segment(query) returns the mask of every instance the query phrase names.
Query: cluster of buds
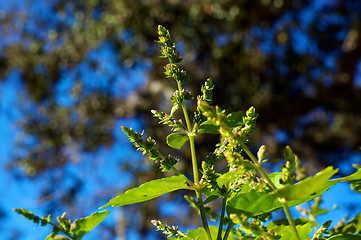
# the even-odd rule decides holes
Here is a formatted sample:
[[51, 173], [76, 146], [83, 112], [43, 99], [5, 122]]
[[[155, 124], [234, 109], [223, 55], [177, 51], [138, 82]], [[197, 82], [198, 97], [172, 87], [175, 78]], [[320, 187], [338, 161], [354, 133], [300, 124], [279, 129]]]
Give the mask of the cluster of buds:
[[175, 237], [176, 239], [180, 239], [184, 237], [187, 237], [184, 233], [178, 230], [178, 227], [173, 226], [169, 226], [166, 224], [158, 220], [152, 220], [151, 223], [155, 226], [157, 227], [157, 231], [161, 231], [166, 235], [168, 235], [168, 237]]
[[180, 119], [177, 120], [175, 119], [171, 116], [166, 113], [156, 110], [151, 110], [152, 113], [154, 117], [157, 117], [160, 121], [158, 122], [169, 126], [170, 126], [172, 131], [177, 131], [181, 129], [186, 129], [186, 128], [182, 120]]
[[230, 187], [231, 190], [235, 192], [238, 192], [242, 190], [243, 186], [248, 186], [249, 188], [259, 192], [263, 192], [266, 191], [267, 182], [265, 179], [255, 176], [257, 175], [253, 172], [255, 171], [246, 171], [243, 176], [239, 177]]
[[202, 170], [203, 178], [202, 176], [203, 182], [204, 182], [208, 185], [211, 191], [215, 191], [217, 190], [219, 191], [221, 195], [225, 196], [227, 193], [227, 192], [226, 188], [221, 188], [218, 186], [217, 179], [219, 176], [219, 174], [215, 172], [214, 167], [214, 166], [209, 165], [207, 162], [203, 161], [202, 164]]
[[170, 101], [176, 105], [180, 105], [180, 104], [184, 103], [185, 100], [191, 100], [193, 98], [191, 94], [188, 90], [182, 89], [182, 91], [178, 91], [178, 90], [175, 91], [170, 99]]
[[258, 114], [255, 112], [255, 108], [253, 107], [252, 107], [248, 110], [247, 109], [246, 116], [243, 117], [244, 128], [243, 126], [242, 131], [243, 132], [247, 135], [247, 141], [249, 136], [256, 128], [255, 126], [256, 124], [256, 119], [258, 118]]
[[165, 45], [161, 47], [162, 58], [168, 58], [169, 62], [170, 63], [165, 66], [165, 75], [168, 77], [173, 77], [178, 83], [182, 84], [185, 82], [189, 81], [190, 77], [187, 75], [185, 71], [179, 69], [176, 64], [182, 61], [182, 58], [179, 57], [179, 53], [176, 52], [176, 49], [175, 42], [171, 39], [169, 31], [165, 28], [161, 26], [158, 26], [158, 31], [159, 39], [157, 42], [162, 44]]
[[230, 161], [236, 159], [242, 160], [242, 159], [231, 154], [235, 153], [241, 153], [237, 149], [243, 144], [247, 143], [250, 135], [255, 129], [256, 120], [258, 116], [253, 107], [248, 110], [242, 118], [242, 122], [237, 123], [237, 126], [234, 126], [227, 118], [225, 111], [221, 110], [218, 106], [214, 107], [208, 104], [208, 102], [201, 98], [198, 98], [198, 110], [214, 125], [219, 127], [219, 132], [222, 138], [221, 141], [222, 141], [223, 149], [227, 149], [230, 151], [228, 155], [230, 157]]
[[241, 239], [258, 239], [273, 240], [278, 239], [278, 238], [272, 230], [267, 230], [267, 228], [263, 226], [262, 227], [263, 222], [261, 218], [264, 218], [264, 216], [259, 217], [255, 217], [251, 219], [246, 216], [247, 215], [241, 214], [231, 214], [230, 217], [233, 223], [240, 224], [241, 226], [238, 230], [237, 228], [236, 235]]
[[44, 226], [50, 223], [50, 215], [46, 216], [48, 217], [43, 217], [41, 218], [37, 216], [33, 213], [24, 209], [14, 209], [14, 211], [20, 214], [27, 219], [32, 221], [37, 224], [41, 223], [41, 226]]
[[296, 180], [299, 181], [300, 181], [306, 178], [307, 177], [306, 170], [303, 166], [298, 156], [296, 154], [295, 157], [295, 168]]
[[326, 221], [317, 231], [314, 235], [312, 239], [312, 240], [316, 240], [323, 239], [323, 234], [327, 233], [328, 229], [328, 228], [330, 225], [332, 221], [330, 220], [328, 221]]
[[122, 128], [123, 132], [127, 135], [130, 141], [133, 142], [134, 146], [136, 147], [138, 151], [142, 151], [143, 155], [147, 153], [149, 158], [157, 163], [160, 163], [160, 169], [163, 171], [169, 171], [179, 160], [175, 158], [170, 155], [167, 157], [165, 157], [157, 150], [154, 147], [156, 143], [155, 140], [150, 137], [149, 137], [145, 140], [142, 139], [142, 134], [133, 131], [133, 129], [122, 126]]
[[295, 172], [296, 162], [296, 155], [294, 154], [289, 146], [286, 146], [285, 150], [284, 151], [285, 165], [281, 165], [282, 173], [280, 181], [283, 184], [293, 184], [294, 181], [296, 176], [295, 175], [294, 170]]
[[212, 79], [209, 78], [209, 80], [208, 78], [202, 87], [201, 86], [202, 96], [199, 96], [200, 99], [208, 103], [209, 104], [213, 103], [212, 102], [213, 89], [214, 87]]
[[168, 58], [170, 62], [174, 64], [177, 63], [181, 62], [182, 59], [179, 57], [179, 53], [176, 53], [176, 49], [175, 42], [171, 39], [169, 31], [164, 27], [162, 26], [158, 26], [158, 31], [159, 39], [157, 42], [162, 44], [165, 45], [161, 47], [162, 58]]
[[253, 163], [243, 157], [240, 153], [226, 149], [223, 153], [226, 158], [227, 162], [231, 165], [229, 166], [242, 169], [249, 169], [247, 170], [254, 169], [254, 167]]
[[[214, 86], [212, 80], [211, 78], [207, 79], [202, 87], [201, 86], [202, 95], [198, 95], [197, 97], [197, 101], [203, 101], [208, 104], [208, 105], [212, 103], [213, 90]], [[205, 121], [206, 119], [206, 117], [205, 117], [199, 107], [198, 110], [195, 114], [194, 118], [195, 122], [199, 124]]]

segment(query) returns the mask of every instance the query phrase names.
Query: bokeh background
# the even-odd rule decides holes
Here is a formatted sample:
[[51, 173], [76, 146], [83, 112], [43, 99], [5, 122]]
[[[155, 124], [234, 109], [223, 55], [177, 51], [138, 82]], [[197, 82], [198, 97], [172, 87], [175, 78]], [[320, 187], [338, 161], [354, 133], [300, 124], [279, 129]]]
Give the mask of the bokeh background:
[[[23, 239], [44, 239], [52, 229], [37, 226], [12, 212], [11, 208], [25, 208], [39, 215], [60, 216], [65, 210], [72, 219], [87, 216], [121, 191], [149, 180], [165, 176], [148, 159], [135, 151], [119, 128], [124, 125], [146, 133], [157, 140], [159, 149], [166, 154], [172, 150], [163, 143], [170, 129], [159, 125], [150, 113], [151, 109], [170, 111], [168, 100], [173, 92], [174, 83], [163, 75], [165, 60], [159, 58], [159, 45], [155, 42], [157, 25], [161, 24], [169, 29], [183, 58], [181, 66], [191, 76], [192, 82], [186, 86], [196, 95], [205, 79], [211, 77], [215, 83], [214, 102], [228, 111], [245, 110], [254, 105], [260, 116], [250, 147], [254, 152], [261, 144], [266, 144], [272, 157], [281, 159], [284, 146], [289, 144], [303, 161], [309, 175], [329, 165], [338, 166], [340, 176], [354, 172], [351, 164], [361, 164], [361, 1], [355, 0], [168, 0], [13, 0], [0, 2], [0, 200], [0, 238], [8, 240]], [[83, 239], [162, 239], [150, 223], [150, 219], [160, 219], [170, 224], [180, 224], [182, 231], [198, 223], [183, 196], [185, 192], [168, 195], [146, 203], [113, 209], [106, 221]], [[326, 192], [323, 208], [332, 208], [336, 203], [339, 207], [320, 219], [321, 223], [332, 217], [335, 224], [345, 216], [353, 216], [361, 210], [360, 194], [352, 193], [346, 183]], [[218, 140], [208, 137], [196, 139], [199, 159], [204, 159]], [[175, 154], [182, 159], [179, 168], [186, 172], [190, 170], [189, 149], [185, 146]]]

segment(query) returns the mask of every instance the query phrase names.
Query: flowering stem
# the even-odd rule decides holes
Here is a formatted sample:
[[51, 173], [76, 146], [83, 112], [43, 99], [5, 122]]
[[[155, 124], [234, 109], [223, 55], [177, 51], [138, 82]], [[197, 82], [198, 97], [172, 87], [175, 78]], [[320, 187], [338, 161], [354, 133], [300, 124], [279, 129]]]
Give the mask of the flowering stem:
[[[251, 159], [253, 162], [255, 166], [260, 173], [266, 180], [269, 185], [273, 191], [277, 191], [277, 187], [276, 187], [268, 176], [268, 175], [263, 168], [260, 163], [250, 150], [248, 148], [245, 144], [242, 144], [242, 148]], [[287, 202], [280, 198], [278, 199], [282, 206], [284, 210], [288, 221], [290, 225], [296, 239], [297, 240], [301, 240], [299, 236], [299, 234], [296, 228], [296, 227], [295, 223], [288, 206]]]
[[[195, 148], [194, 137], [194, 131], [192, 128], [188, 113], [184, 101], [181, 105], [185, 119], [188, 131], [188, 135], [190, 144], [192, 163], [193, 172], [194, 178], [194, 182], [197, 199], [200, 209], [200, 213], [204, 229], [205, 229], [207, 237], [207, 240], [212, 240], [205, 211], [203, 204], [202, 196], [200, 187], [198, 187], [200, 182], [199, 177], [197, 161]], [[181, 93], [182, 89], [181, 85], [179, 81], [177, 81], [178, 89]]]

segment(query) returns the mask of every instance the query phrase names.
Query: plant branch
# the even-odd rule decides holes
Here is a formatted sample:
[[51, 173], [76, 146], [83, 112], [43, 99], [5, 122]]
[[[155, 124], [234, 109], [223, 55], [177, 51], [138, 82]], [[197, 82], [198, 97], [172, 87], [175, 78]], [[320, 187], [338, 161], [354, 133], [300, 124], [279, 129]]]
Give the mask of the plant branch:
[[[266, 180], [269, 185], [272, 189], [273, 191], [277, 190], [277, 187], [276, 187], [268, 176], [268, 175], [264, 170], [260, 163], [250, 150], [248, 148], [245, 144], [242, 144], [242, 148], [251, 159], [253, 162], [255, 166], [260, 173]], [[287, 203], [284, 199], [278, 198], [278, 199], [282, 206], [284, 210], [287, 217], [287, 219], [291, 227], [293, 232], [296, 239], [297, 240], [301, 240], [299, 236], [299, 234], [296, 228], [296, 225], [293, 218], [291, 214]]]
[[233, 228], [234, 225], [236, 225], [232, 222], [229, 223], [224, 236], [223, 240], [227, 240], [230, 233]]
[[222, 207], [220, 219], [218, 231], [217, 238], [217, 240], [222, 240], [223, 224], [225, 213], [226, 204], [227, 200], [227, 197], [224, 197], [222, 200]]
[[[200, 209], [200, 213], [204, 229], [205, 229], [207, 237], [207, 240], [212, 240], [205, 211], [202, 198], [201, 189], [199, 186], [199, 177], [197, 161], [195, 148], [194, 139], [195, 134], [194, 133], [194, 127], [192, 130], [192, 128], [188, 113], [184, 101], [181, 105], [187, 126], [189, 139], [191, 152], [192, 164], [194, 178], [194, 182], [197, 199]], [[181, 93], [182, 89], [181, 85], [179, 81], [177, 81], [178, 89]]]

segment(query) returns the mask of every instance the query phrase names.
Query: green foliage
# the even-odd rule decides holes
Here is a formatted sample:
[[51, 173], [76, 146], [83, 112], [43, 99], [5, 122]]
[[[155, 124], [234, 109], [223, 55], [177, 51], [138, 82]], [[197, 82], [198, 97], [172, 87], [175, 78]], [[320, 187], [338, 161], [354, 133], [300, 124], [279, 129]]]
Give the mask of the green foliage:
[[[172, 170], [176, 175], [147, 182], [138, 187], [129, 190], [115, 197], [102, 207], [118, 207], [143, 202], [177, 190], [185, 189], [195, 193], [196, 198], [191, 196], [186, 196], [186, 200], [195, 208], [201, 217], [202, 227], [190, 230], [185, 234], [175, 226], [169, 226], [156, 219], [151, 222], [169, 238], [181, 239], [218, 240], [241, 239], [268, 239], [287, 240], [292, 239], [299, 240], [310, 239], [312, 228], [318, 226], [314, 217], [327, 211], [320, 208], [320, 196], [331, 187], [340, 182], [348, 182], [356, 189], [360, 187], [361, 177], [361, 169], [351, 175], [337, 179], [330, 179], [339, 171], [331, 166], [310, 177], [305, 178], [305, 173], [299, 160], [288, 145], [284, 151], [285, 165], [281, 166], [281, 172], [266, 173], [262, 164], [267, 161], [268, 156], [265, 145], [260, 147], [256, 157], [249, 149], [247, 145], [250, 141], [250, 136], [256, 129], [256, 120], [258, 116], [253, 106], [244, 112], [236, 112], [228, 114], [218, 106], [212, 106], [212, 81], [207, 79], [201, 90], [202, 94], [197, 97], [197, 112], [189, 113], [184, 101], [192, 99], [191, 94], [182, 88], [183, 83], [187, 82], [189, 78], [184, 71], [179, 69], [177, 65], [182, 60], [176, 52], [175, 43], [170, 37], [169, 31], [160, 25], [158, 29], [159, 42], [163, 45], [161, 49], [163, 59], [167, 58], [169, 62], [166, 66], [165, 76], [174, 78], [177, 84], [177, 88], [170, 100], [174, 104], [169, 114], [154, 110], [153, 115], [160, 119], [160, 123], [169, 125], [175, 133], [170, 134], [165, 141], [172, 148], [179, 149], [188, 141], [192, 157], [193, 177], [193, 182], [178, 170], [175, 164], [179, 161], [172, 157], [165, 157], [155, 148], [156, 142], [149, 136], [145, 141], [142, 134], [135, 132], [130, 128], [122, 127], [123, 131], [138, 150], [148, 154], [149, 158], [160, 164], [162, 170]], [[57, 218], [59, 225], [55, 225], [50, 222], [50, 216], [41, 218], [25, 210], [15, 210], [27, 218], [42, 225], [50, 224], [55, 226], [53, 232], [47, 239], [54, 239], [60, 231], [72, 239], [80, 239], [83, 235], [91, 230], [104, 219], [108, 211], [95, 213], [84, 219], [76, 220], [72, 223], [66, 219], [66, 215]], [[334, 229], [328, 230], [331, 222], [327, 220], [315, 233], [313, 239], [359, 239], [361, 228], [361, 212], [355, 218], [347, 223], [345, 221]], [[201, 169], [198, 169], [197, 151], [195, 147], [194, 138], [206, 133], [219, 135], [220, 141], [214, 150], [212, 155], [201, 161]], [[315, 198], [315, 205], [309, 210], [305, 210], [307, 218], [293, 219], [289, 207], [298, 206]], [[218, 198], [222, 200], [221, 211], [219, 215], [206, 205]], [[286, 218], [275, 222], [272, 217], [272, 213], [281, 209], [285, 212]], [[185, 122], [173, 119], [173, 115], [178, 109], [182, 110]], [[228, 166], [217, 171], [215, 163], [223, 159]], [[212, 219], [219, 219], [219, 226], [208, 225], [208, 217]], [[204, 202], [203, 195], [208, 197]]]
[[177, 176], [173, 176], [171, 177], [154, 180], [147, 182], [140, 186], [136, 188], [131, 189], [122, 194], [121, 194], [116, 197], [112, 199], [105, 205], [100, 208], [103, 208], [109, 206], [116, 207], [147, 201], [151, 199], [155, 198], [167, 193], [181, 189], [189, 189], [189, 186], [187, 184], [188, 179], [183, 175], [179, 175]]
[[185, 133], [173, 133], [169, 135], [168, 134], [166, 141], [168, 145], [176, 149], [180, 149], [189, 138], [187, 134]]
[[41, 218], [28, 211], [25, 209], [15, 209], [13, 210], [22, 215], [29, 220], [33, 221], [34, 223], [39, 224], [40, 222], [41, 226], [49, 225], [53, 225], [53, 232], [47, 236], [46, 240], [63, 240], [67, 239], [80, 240], [85, 234], [89, 232], [96, 227], [99, 223], [103, 221], [110, 212], [107, 210], [99, 212], [95, 212], [89, 216], [84, 218], [77, 219], [72, 223], [70, 219], [66, 220], [66, 212], [61, 217], [57, 217], [57, 221], [59, 224], [52, 223], [50, 220], [50, 214], [46, 217]]

